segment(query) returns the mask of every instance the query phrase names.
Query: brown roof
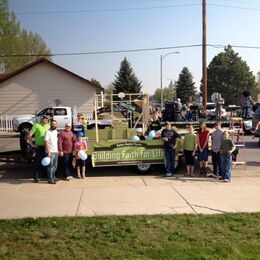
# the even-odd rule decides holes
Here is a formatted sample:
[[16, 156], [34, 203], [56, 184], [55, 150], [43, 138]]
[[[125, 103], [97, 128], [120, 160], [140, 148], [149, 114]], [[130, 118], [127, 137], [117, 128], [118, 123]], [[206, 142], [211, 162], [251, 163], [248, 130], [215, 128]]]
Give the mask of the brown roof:
[[71, 75], [76, 78], [83, 81], [88, 84], [93, 86], [94, 87], [99, 91], [104, 91], [104, 88], [103, 88], [92, 82], [70, 71], [48, 60], [44, 58], [41, 58], [37, 60], [24, 66], [13, 72], [8, 74], [1, 75], [0, 78], [0, 83], [22, 72], [42, 62], [48, 63], [49, 64], [60, 70], [70, 74]]

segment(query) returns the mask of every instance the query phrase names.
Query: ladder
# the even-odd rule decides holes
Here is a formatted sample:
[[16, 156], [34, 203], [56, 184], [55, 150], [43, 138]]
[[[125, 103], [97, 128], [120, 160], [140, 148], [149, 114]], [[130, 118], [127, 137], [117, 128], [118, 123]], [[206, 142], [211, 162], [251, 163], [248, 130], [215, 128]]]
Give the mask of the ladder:
[[244, 165], [244, 168], [247, 169], [247, 160], [246, 153], [244, 136], [243, 125], [243, 119], [239, 117], [233, 117], [230, 119], [230, 123], [229, 130], [230, 136], [235, 145], [235, 146], [239, 151], [239, 149], [243, 149], [243, 156], [244, 160], [242, 161], [237, 161], [236, 158], [236, 154], [235, 156], [235, 160], [232, 162], [233, 166], [240, 165]]

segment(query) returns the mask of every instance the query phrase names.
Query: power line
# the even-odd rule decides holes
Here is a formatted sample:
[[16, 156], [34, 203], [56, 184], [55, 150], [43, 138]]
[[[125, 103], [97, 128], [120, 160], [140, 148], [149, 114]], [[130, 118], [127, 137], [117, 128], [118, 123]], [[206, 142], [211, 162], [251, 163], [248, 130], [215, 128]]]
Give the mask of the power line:
[[177, 5], [158, 6], [144, 7], [138, 7], [120, 8], [102, 9], [82, 10], [61, 11], [41, 11], [21, 12], [14, 12], [15, 14], [20, 15], [33, 15], [52, 14], [65, 14], [84, 13], [90, 13], [105, 12], [109, 12], [128, 11], [140, 10], [155, 9], [173, 8], [180, 7], [199, 6], [202, 4], [179, 4]]
[[[202, 46], [202, 44], [194, 44], [192, 45], [169, 46], [165, 47], [143, 48], [136, 49], [116, 50], [104, 51], [84, 52], [69, 52], [63, 53], [43, 54], [12, 54], [0, 55], [0, 58], [31, 57], [40, 57], [68, 56], [89, 55], [111, 54], [122, 53], [144, 52], [149, 51], [158, 51], [176, 49], [193, 48]], [[260, 46], [253, 46], [233, 45], [229, 45], [234, 48], [253, 49], [260, 49]], [[209, 47], [216, 48], [224, 48], [228, 45], [214, 44], [208, 44], [205, 46]]]
[[[67, 14], [86, 13], [90, 13], [107, 12], [111, 12], [130, 11], [141, 10], [158, 9], [173, 8], [184, 7], [201, 6], [201, 4], [199, 3], [193, 3], [189, 4], [180, 4], [172, 5], [158, 6], [142, 7], [138, 7], [118, 8], [96, 9], [84, 10], [74, 10], [46, 11], [34, 11], [14, 12], [14, 13], [18, 15], [35, 15], [56, 14]], [[211, 6], [228, 8], [245, 10], [254, 11], [260, 11], [260, 8], [253, 8], [240, 6], [232, 5], [228, 5], [211, 3], [207, 3], [207, 6]]]
[[258, 8], [243, 7], [241, 6], [225, 5], [219, 4], [214, 4], [208, 3], [207, 5], [209, 6], [222, 7], [226, 8], [239, 9], [253, 11], [260, 11], [260, 9]]

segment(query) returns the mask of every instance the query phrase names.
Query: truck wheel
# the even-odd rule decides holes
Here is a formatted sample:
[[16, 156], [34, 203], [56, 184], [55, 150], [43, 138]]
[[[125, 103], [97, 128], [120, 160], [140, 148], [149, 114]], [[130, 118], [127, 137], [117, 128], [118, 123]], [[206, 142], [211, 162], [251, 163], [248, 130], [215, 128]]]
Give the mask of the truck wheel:
[[151, 168], [151, 164], [147, 163], [140, 163], [136, 165], [137, 170], [139, 174], [148, 174], [146, 173], [150, 172]]
[[27, 132], [27, 133], [31, 130], [32, 126], [33, 125], [26, 123], [28, 124], [23, 124], [19, 127], [19, 131], [20, 133]]

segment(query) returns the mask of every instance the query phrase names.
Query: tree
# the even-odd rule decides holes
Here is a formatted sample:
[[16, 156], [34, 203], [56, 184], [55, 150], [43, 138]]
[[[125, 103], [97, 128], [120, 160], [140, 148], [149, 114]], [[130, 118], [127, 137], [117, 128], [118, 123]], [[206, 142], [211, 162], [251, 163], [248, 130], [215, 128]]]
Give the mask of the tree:
[[122, 92], [127, 93], [138, 93], [140, 92], [142, 87], [141, 83], [136, 76], [132, 69], [131, 65], [125, 57], [121, 63], [119, 71], [117, 73], [116, 78], [112, 84], [113, 84], [115, 88], [114, 91], [116, 93]]
[[249, 90], [254, 98], [257, 92], [255, 77], [246, 62], [242, 60], [237, 53], [235, 53], [231, 46], [227, 46], [224, 51], [215, 56], [210, 63], [208, 67], [208, 99], [215, 92], [221, 93], [225, 101], [225, 104], [239, 104], [240, 98], [244, 90]]
[[[21, 29], [20, 25], [16, 18], [14, 14], [9, 12], [8, 1], [6, 0], [0, 0], [0, 64], [0, 74], [5, 73], [9, 73], [37, 59], [41, 57], [36, 54], [50, 55], [51, 53], [42, 39], [39, 34], [28, 31]], [[27, 56], [11, 57], [7, 55], [37, 55], [35, 56]], [[6, 55], [8, 57], [2, 57]]]
[[[172, 101], [176, 99], [176, 83], [173, 83], [172, 80], [171, 80], [168, 86], [163, 88], [163, 98], [164, 102], [167, 101]], [[159, 88], [157, 88], [154, 93], [153, 98], [156, 102], [161, 102], [161, 89]]]
[[256, 82], [259, 86], [260, 84], [260, 71], [259, 71], [256, 76]]
[[176, 83], [176, 90], [177, 98], [180, 98], [182, 102], [182, 103], [186, 103], [189, 99], [189, 97], [193, 97], [194, 96], [196, 92], [195, 87], [195, 82], [193, 81], [193, 77], [191, 73], [187, 67], [183, 67], [183, 68]]
[[99, 86], [100, 87], [102, 87], [101, 83], [97, 80], [93, 78], [92, 77], [90, 81], [95, 84]]

